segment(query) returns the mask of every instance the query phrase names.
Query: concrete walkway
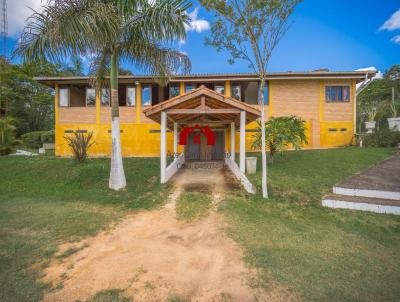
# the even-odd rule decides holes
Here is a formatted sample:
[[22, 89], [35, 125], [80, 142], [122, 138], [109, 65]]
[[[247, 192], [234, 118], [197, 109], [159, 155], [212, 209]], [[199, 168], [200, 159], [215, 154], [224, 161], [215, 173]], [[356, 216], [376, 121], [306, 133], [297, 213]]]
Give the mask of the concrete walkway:
[[397, 154], [377, 164], [346, 179], [333, 187], [333, 194], [324, 197], [322, 201], [322, 205], [327, 207], [348, 209], [400, 215], [400, 155]]

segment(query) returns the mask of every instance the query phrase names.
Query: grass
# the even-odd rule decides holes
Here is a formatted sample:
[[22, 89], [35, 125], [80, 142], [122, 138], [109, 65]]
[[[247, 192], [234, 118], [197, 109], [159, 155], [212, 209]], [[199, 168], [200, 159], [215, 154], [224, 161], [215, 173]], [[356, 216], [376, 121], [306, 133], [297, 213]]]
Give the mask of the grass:
[[207, 216], [209, 210], [211, 206], [211, 196], [207, 194], [198, 192], [182, 192], [178, 198], [176, 204], [176, 213], [177, 219], [182, 220], [189, 222]]
[[[128, 187], [125, 191], [115, 192], [108, 189], [109, 159], [90, 160], [80, 166], [70, 159], [61, 159], [48, 156], [20, 157], [7, 156], [0, 159], [0, 301], [41, 301], [44, 290], [49, 286], [40, 282], [41, 272], [55, 254], [60, 243], [79, 240], [83, 237], [94, 234], [120, 219], [127, 211], [156, 208], [165, 202], [168, 187], [159, 185], [159, 160], [155, 158], [147, 159], [124, 159]], [[77, 251], [68, 250], [58, 257], [62, 258]]]
[[[333, 150], [286, 152], [283, 157], [276, 156], [274, 165], [269, 167], [269, 186], [271, 198], [267, 200], [240, 192], [228, 195], [218, 209], [226, 216], [228, 234], [244, 247], [246, 262], [260, 270], [260, 283], [267, 288], [277, 283], [288, 289], [302, 301], [395, 301], [400, 295], [400, 217], [396, 216], [328, 209], [320, 206], [321, 196], [331, 190], [332, 185], [355, 172], [387, 157], [393, 152], [389, 149], [368, 149], [347, 148]], [[60, 159], [49, 156], [23, 157], [0, 157], [0, 301], [40, 301], [48, 285], [40, 282], [42, 271], [51, 258], [57, 257], [57, 250], [60, 243], [78, 240], [108, 227], [120, 219], [129, 211], [158, 208], [166, 199], [168, 187], [159, 185], [159, 159], [124, 159], [128, 188], [120, 193], [107, 190], [109, 159], [89, 160], [86, 164], [78, 165], [69, 159]], [[186, 192], [177, 200], [177, 217], [190, 222], [206, 215], [211, 207], [210, 196], [204, 193]], [[97, 293], [87, 302], [130, 301], [120, 290], [110, 290]], [[257, 174], [248, 176], [260, 191], [260, 159]], [[60, 259], [75, 253], [75, 248], [58, 255]], [[170, 297], [170, 301], [186, 301], [182, 297]]]
[[[324, 194], [330, 192], [333, 185], [353, 173], [387, 157], [393, 152], [389, 149], [368, 149], [346, 148], [333, 150], [286, 152], [283, 157], [277, 156], [273, 165], [268, 167], [270, 199], [266, 200], [259, 195], [253, 196], [242, 194], [227, 196], [220, 209], [228, 221], [228, 233], [245, 248], [245, 260], [252, 266], [260, 269], [261, 284], [267, 288], [273, 285], [276, 281], [296, 295], [300, 300], [309, 301], [396, 301], [400, 295], [400, 217], [396, 216], [324, 208], [320, 206], [321, 198]], [[258, 158], [258, 174], [249, 176], [260, 192], [261, 162]]]

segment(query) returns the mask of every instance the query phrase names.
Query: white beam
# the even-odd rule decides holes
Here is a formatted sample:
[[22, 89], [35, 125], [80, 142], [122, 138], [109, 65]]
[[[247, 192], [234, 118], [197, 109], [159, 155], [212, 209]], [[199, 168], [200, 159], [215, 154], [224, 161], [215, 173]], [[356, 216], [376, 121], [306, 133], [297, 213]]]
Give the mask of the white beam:
[[167, 113], [163, 111], [161, 113], [161, 118], [160, 147], [160, 182], [165, 184], [166, 180], [166, 165], [167, 161], [166, 144], [166, 138], [167, 118]]
[[241, 111], [240, 114], [240, 171], [243, 173], [245, 173], [245, 129], [246, 117], [246, 113], [245, 111]]
[[231, 157], [232, 161], [235, 161], [235, 123], [233, 122], [231, 122], [231, 128], [230, 132], [231, 138], [230, 145], [231, 143], [231, 149], [230, 154], [231, 152]]
[[178, 153], [178, 123], [175, 122], [174, 125], [174, 160], [175, 158], [175, 157]]

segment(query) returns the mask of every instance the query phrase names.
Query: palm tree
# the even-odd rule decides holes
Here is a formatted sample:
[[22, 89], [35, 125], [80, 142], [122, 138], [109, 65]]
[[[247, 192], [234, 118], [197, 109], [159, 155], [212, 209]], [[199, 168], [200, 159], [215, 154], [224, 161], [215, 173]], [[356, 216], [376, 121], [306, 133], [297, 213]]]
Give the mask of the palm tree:
[[18, 47], [15, 53], [28, 61], [48, 61], [59, 62], [67, 57], [86, 56], [91, 60], [91, 72], [94, 84], [99, 88], [106, 84], [106, 76], [109, 71], [111, 93], [112, 115], [112, 146], [111, 167], [109, 185], [111, 189], [118, 190], [125, 187], [126, 183], [122, 160], [119, 123], [118, 80], [118, 66], [121, 61], [130, 62], [147, 72], [154, 75], [158, 75], [165, 79], [172, 73], [179, 71], [186, 72], [190, 71], [190, 62], [187, 56], [169, 46], [173, 41], [186, 38], [184, 25], [190, 20], [186, 11], [191, 5], [184, 0], [50, 0], [41, 12], [36, 12], [30, 17], [21, 37]]

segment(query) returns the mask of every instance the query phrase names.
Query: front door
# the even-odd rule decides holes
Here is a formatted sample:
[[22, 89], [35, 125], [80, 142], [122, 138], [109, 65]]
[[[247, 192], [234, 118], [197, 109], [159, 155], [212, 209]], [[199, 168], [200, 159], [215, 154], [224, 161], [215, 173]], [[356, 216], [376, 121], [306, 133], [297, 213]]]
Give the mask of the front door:
[[215, 134], [216, 138], [214, 145], [207, 145], [207, 138], [205, 134], [198, 130], [196, 130], [189, 134], [187, 144], [185, 150], [185, 156], [186, 160], [193, 161], [199, 161], [222, 160], [224, 157], [224, 151], [225, 141], [224, 131], [216, 130], [212, 129]]

